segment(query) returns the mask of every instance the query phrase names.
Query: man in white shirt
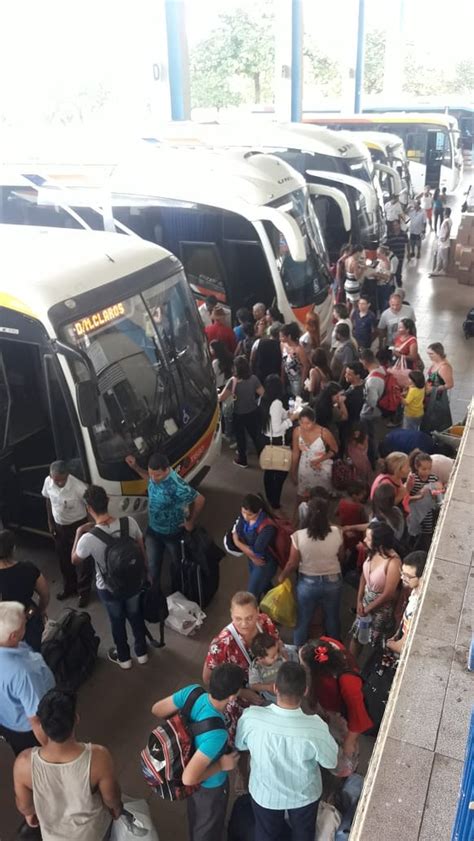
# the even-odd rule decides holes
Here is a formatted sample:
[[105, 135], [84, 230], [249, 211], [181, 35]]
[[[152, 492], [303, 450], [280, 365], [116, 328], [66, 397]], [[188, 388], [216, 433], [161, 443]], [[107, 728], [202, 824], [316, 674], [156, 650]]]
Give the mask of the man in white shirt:
[[416, 198], [420, 200], [421, 207], [425, 214], [426, 219], [429, 225], [430, 231], [433, 231], [432, 224], [432, 218], [433, 198], [428, 185], [426, 185], [423, 193], [419, 194]]
[[87, 487], [85, 483], [70, 474], [65, 461], [55, 461], [50, 466], [50, 472], [43, 485], [42, 494], [46, 501], [49, 530], [53, 537], [63, 580], [63, 589], [56, 597], [61, 601], [79, 593], [79, 607], [86, 607], [89, 599], [92, 581], [92, 563], [88, 558], [76, 569], [71, 562], [71, 552], [77, 528], [88, 521], [84, 495]]
[[449, 258], [450, 238], [452, 225], [451, 212], [451, 208], [447, 207], [444, 211], [444, 219], [441, 225], [439, 233], [438, 247], [436, 255], [436, 260], [434, 272], [430, 273], [430, 276], [443, 275], [447, 274]]
[[389, 307], [383, 311], [378, 324], [378, 333], [382, 344], [388, 346], [392, 346], [398, 329], [398, 323], [403, 318], [409, 318], [416, 322], [415, 314], [412, 305], [403, 303], [403, 295], [402, 290], [397, 289], [391, 295], [389, 301]]
[[238, 723], [235, 742], [237, 750], [250, 752], [250, 769], [249, 790], [255, 821], [255, 841], [274, 841], [282, 836], [285, 829], [285, 812], [287, 812], [293, 838], [303, 841], [314, 841], [317, 815], [322, 789], [320, 766], [330, 769], [337, 767], [338, 747], [325, 722], [317, 715], [305, 715], [301, 709], [301, 703], [306, 691], [306, 672], [298, 663], [286, 662], [279, 668], [275, 685], [277, 702], [266, 707], [252, 706], [244, 711]]
[[404, 219], [403, 209], [400, 203], [398, 195], [392, 195], [389, 201], [385, 205], [385, 213], [387, 222], [393, 222], [395, 221], [402, 222]]
[[409, 223], [410, 227], [409, 234], [409, 259], [415, 258], [415, 249], [416, 251], [416, 258], [419, 259], [421, 255], [421, 240], [426, 224], [426, 217], [425, 212], [421, 207], [420, 201], [416, 201], [414, 207], [409, 212]]

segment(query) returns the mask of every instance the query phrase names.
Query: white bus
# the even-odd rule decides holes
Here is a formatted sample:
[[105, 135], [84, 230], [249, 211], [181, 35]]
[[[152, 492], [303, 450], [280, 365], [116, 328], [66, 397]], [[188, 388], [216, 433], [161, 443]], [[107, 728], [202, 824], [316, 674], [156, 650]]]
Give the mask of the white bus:
[[[353, 135], [366, 145], [369, 151], [377, 173], [385, 201], [393, 194], [399, 195], [405, 191], [407, 200], [414, 196], [409, 167], [403, 141], [397, 135], [386, 132], [360, 131]], [[394, 170], [400, 178], [400, 184], [393, 180], [393, 175]]]
[[[301, 173], [309, 185], [312, 201], [321, 224], [331, 260], [336, 260], [342, 245], [349, 241], [362, 243], [369, 252], [374, 252], [385, 233], [383, 202], [376, 171], [365, 145], [346, 133], [341, 144], [341, 134], [319, 127], [293, 123], [282, 124], [256, 121], [241, 125], [217, 124], [175, 123], [163, 129], [159, 135], [162, 142], [192, 145], [202, 143], [215, 148], [245, 147], [276, 155]], [[390, 169], [395, 188], [399, 186], [399, 175]]]
[[111, 510], [117, 514], [125, 512], [144, 520], [147, 506], [145, 485], [123, 460], [130, 451], [144, 467], [149, 454], [158, 449], [166, 454], [182, 476], [194, 483], [202, 479], [221, 450], [215, 383], [200, 319], [179, 260], [162, 248], [139, 239], [116, 234], [0, 224], [0, 447], [1, 519], [5, 524], [44, 532], [46, 513], [40, 490], [51, 461], [63, 458], [82, 481], [103, 484], [111, 498]]
[[410, 167], [411, 178], [415, 193], [421, 192], [427, 183], [432, 189], [446, 187], [449, 192], [454, 192], [462, 181], [463, 163], [460, 134], [457, 120], [450, 115], [427, 113], [398, 113], [392, 112], [372, 114], [367, 113], [352, 115], [309, 113], [304, 114], [304, 122], [326, 126], [330, 128], [354, 131], [382, 131], [396, 134], [403, 141]]
[[[102, 186], [101, 195], [107, 197], [114, 220], [145, 239], [159, 243], [180, 257], [190, 284], [197, 297], [213, 294], [234, 311], [262, 300], [268, 307], [275, 302], [286, 321], [296, 320], [303, 326], [307, 313], [314, 309], [319, 313], [322, 338], [330, 333], [332, 312], [328, 257], [319, 225], [304, 178], [278, 158], [243, 150], [217, 150], [162, 147], [157, 143], [142, 142], [130, 159], [111, 167], [111, 175]], [[45, 212], [49, 224], [79, 224], [58, 205], [66, 205], [93, 227], [102, 226], [103, 220], [89, 208], [102, 202], [100, 194], [81, 188], [54, 189], [54, 174], [49, 171], [47, 186], [21, 187], [3, 184], [3, 219], [8, 222], [12, 214], [34, 215], [37, 222]]]

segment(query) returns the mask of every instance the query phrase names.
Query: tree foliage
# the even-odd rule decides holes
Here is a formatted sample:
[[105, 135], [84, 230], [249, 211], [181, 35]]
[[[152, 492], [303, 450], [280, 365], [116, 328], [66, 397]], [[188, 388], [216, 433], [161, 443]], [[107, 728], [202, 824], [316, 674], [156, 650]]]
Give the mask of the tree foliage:
[[274, 40], [273, 15], [264, 3], [254, 14], [244, 9], [238, 9], [231, 13], [220, 13], [218, 25], [211, 31], [209, 36], [198, 43], [192, 52], [190, 63], [191, 85], [191, 99], [194, 107], [221, 107], [229, 105], [237, 105], [244, 101], [252, 101], [257, 104], [263, 101], [271, 101], [275, 53]]
[[323, 96], [330, 97], [335, 97], [340, 95], [342, 86], [341, 69], [340, 63], [332, 59], [317, 46], [312, 39], [306, 38], [303, 48], [304, 64], [304, 82], [310, 85], [316, 85]]
[[367, 94], [377, 94], [382, 93], [383, 87], [386, 40], [385, 31], [376, 29], [366, 33], [365, 47], [364, 76], [363, 91]]

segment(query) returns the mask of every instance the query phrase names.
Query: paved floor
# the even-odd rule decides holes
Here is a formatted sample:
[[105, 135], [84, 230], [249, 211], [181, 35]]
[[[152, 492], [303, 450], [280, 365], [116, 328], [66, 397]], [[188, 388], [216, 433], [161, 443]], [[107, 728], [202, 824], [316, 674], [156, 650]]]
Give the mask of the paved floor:
[[[152, 724], [150, 709], [155, 700], [200, 677], [203, 661], [210, 638], [228, 621], [228, 605], [231, 594], [245, 585], [246, 575], [241, 560], [226, 557], [221, 564], [221, 588], [209, 610], [205, 625], [194, 638], [185, 638], [168, 631], [166, 649], [154, 651], [147, 666], [135, 665], [130, 672], [124, 673], [105, 659], [105, 651], [112, 641], [102, 607], [94, 600], [90, 609], [94, 624], [101, 637], [100, 658], [94, 675], [81, 690], [79, 738], [106, 744], [112, 750], [124, 791], [135, 797], [147, 796], [148, 792], [140, 777], [138, 758]], [[473, 290], [449, 278], [427, 278], [435, 241], [432, 234], [424, 243], [422, 259], [409, 265], [405, 284], [408, 298], [416, 309], [420, 349], [426, 361], [426, 346], [432, 341], [443, 341], [455, 371], [456, 383], [452, 398], [453, 418], [463, 418], [472, 392], [474, 341], [466, 343], [461, 330], [466, 311], [473, 305]], [[242, 472], [231, 464], [232, 454], [226, 447], [220, 460], [201, 487], [207, 501], [202, 521], [216, 538], [220, 539], [235, 517], [242, 494], [261, 489], [261, 474], [254, 459], [250, 469]], [[18, 821], [10, 783], [12, 761], [8, 747], [0, 743], [0, 841], [12, 841]], [[168, 804], [153, 798], [151, 808], [161, 841], [184, 841], [186, 834], [184, 804]], [[24, 540], [19, 554], [38, 563], [52, 584], [53, 597], [50, 612], [52, 619], [58, 614], [58, 604], [53, 596], [59, 589], [55, 562], [48, 545], [38, 546]], [[292, 493], [289, 481], [283, 501], [291, 505]]]

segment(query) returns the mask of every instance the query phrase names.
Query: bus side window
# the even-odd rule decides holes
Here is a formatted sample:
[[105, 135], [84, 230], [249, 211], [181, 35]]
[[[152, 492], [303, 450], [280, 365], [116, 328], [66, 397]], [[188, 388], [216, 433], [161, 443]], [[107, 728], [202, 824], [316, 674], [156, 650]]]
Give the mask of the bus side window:
[[190, 285], [196, 298], [213, 294], [224, 303], [228, 303], [224, 275], [224, 270], [216, 243], [180, 241], [180, 248], [181, 259]]

